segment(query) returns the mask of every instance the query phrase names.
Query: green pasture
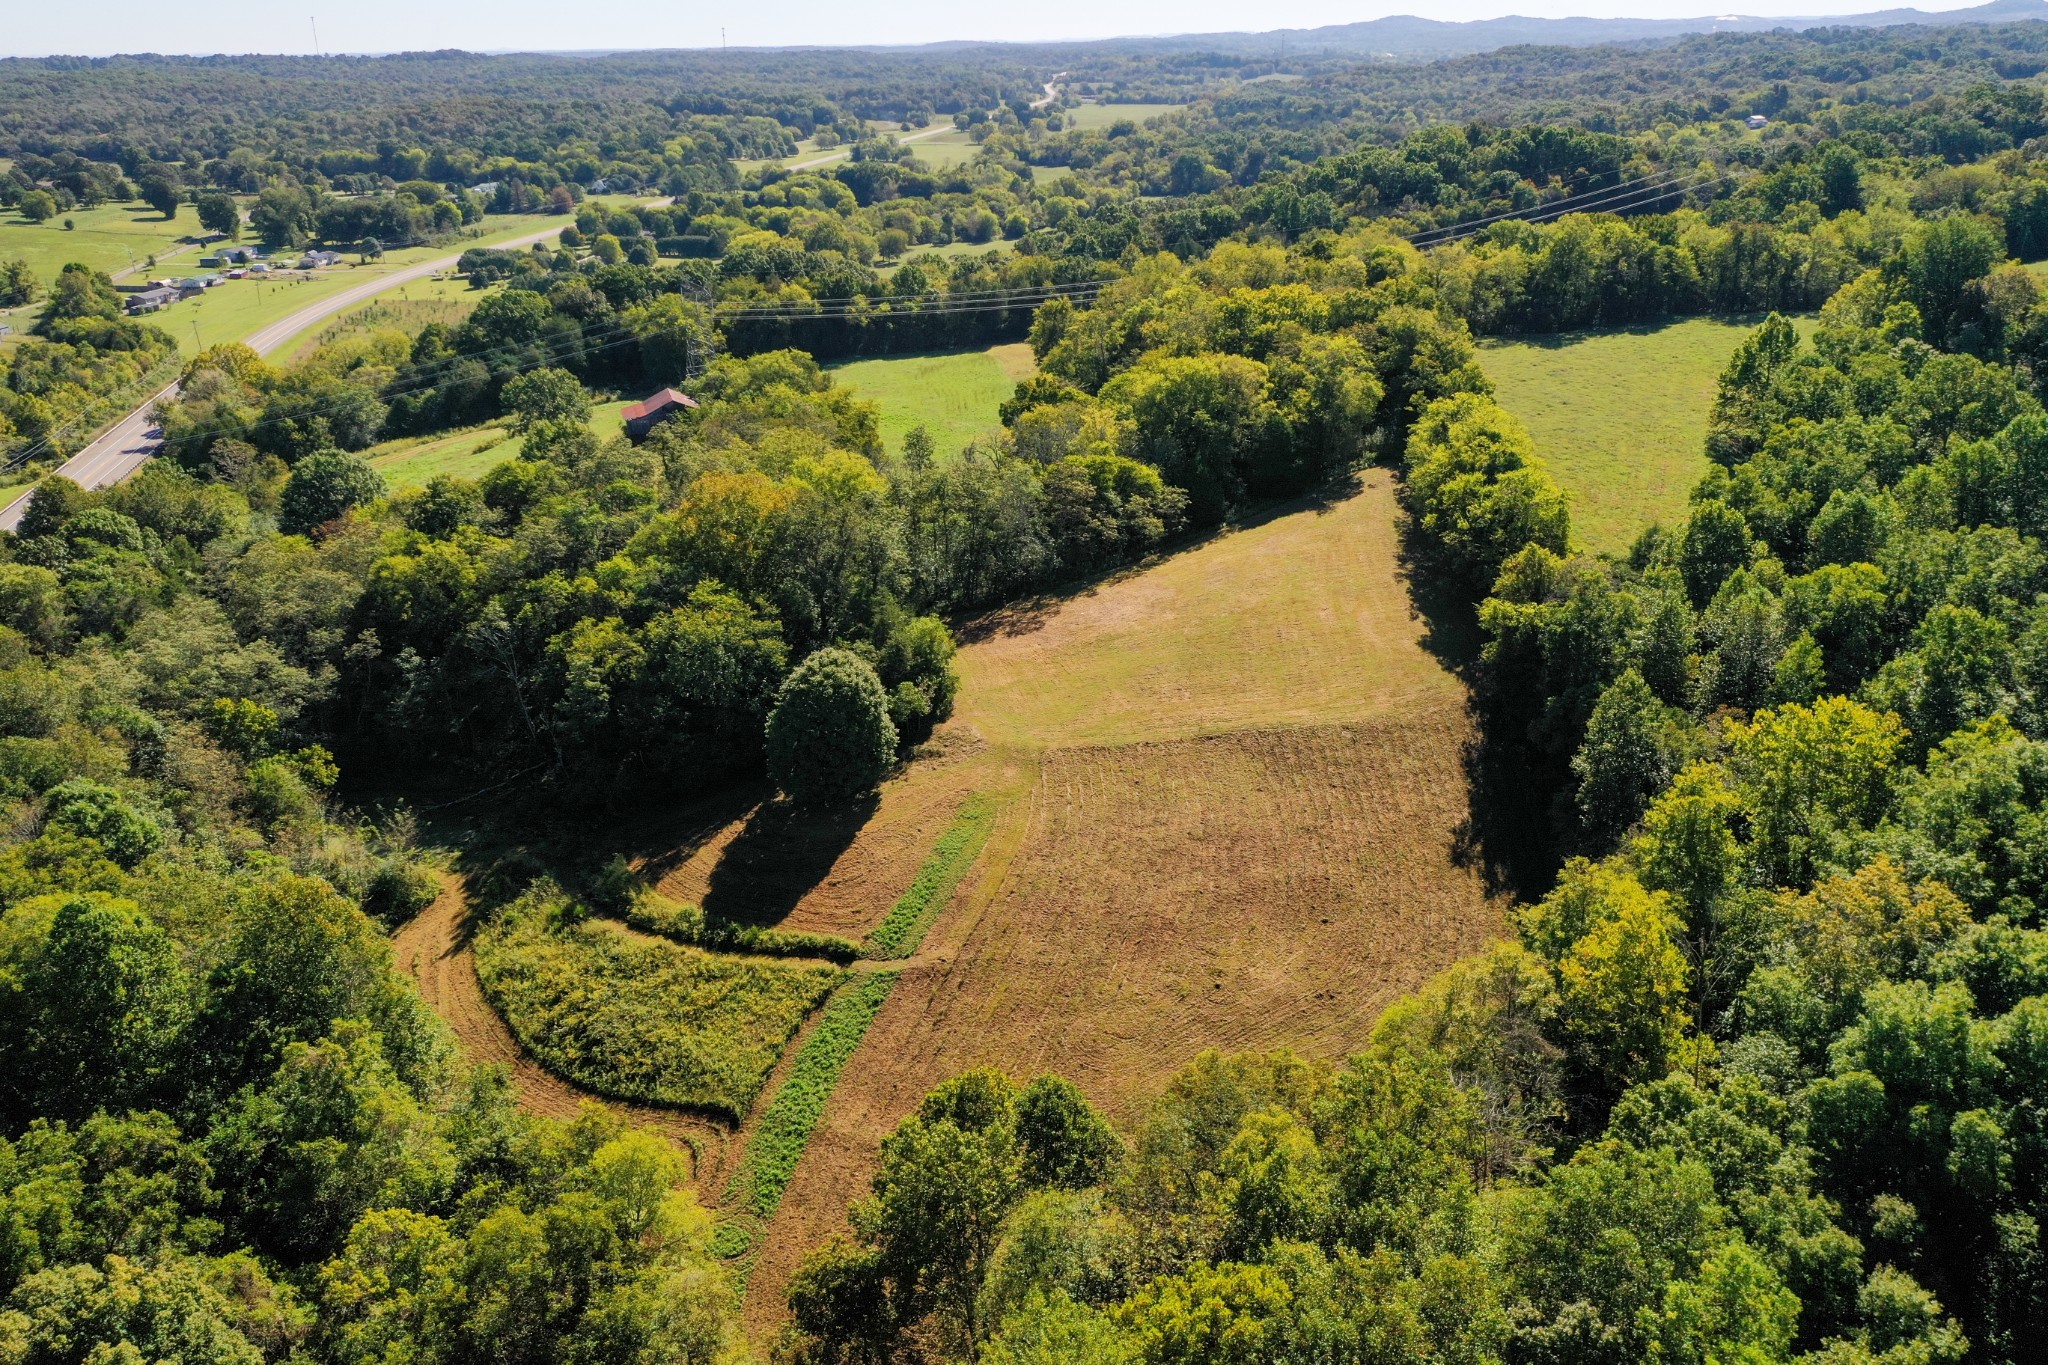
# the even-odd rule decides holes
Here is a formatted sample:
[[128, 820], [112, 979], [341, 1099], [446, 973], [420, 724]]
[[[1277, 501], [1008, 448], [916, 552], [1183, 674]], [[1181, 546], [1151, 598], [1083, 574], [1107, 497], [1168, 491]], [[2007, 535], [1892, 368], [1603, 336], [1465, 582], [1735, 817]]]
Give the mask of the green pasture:
[[963, 256], [980, 256], [990, 252], [1009, 254], [1015, 251], [1015, 242], [998, 237], [987, 242], [979, 243], [959, 241], [937, 245], [916, 246], [906, 253], [901, 263], [932, 258], [947, 260]]
[[[1490, 341], [1481, 345], [1478, 357], [1502, 404], [1527, 426], [1543, 459], [1570, 497], [1575, 537], [1592, 550], [1623, 553], [1643, 529], [1656, 522], [1671, 526], [1683, 518], [1690, 490], [1707, 469], [1704, 442], [1717, 379], [1738, 344], [1762, 319], [1697, 318], [1661, 325]], [[1811, 328], [1810, 320], [1799, 319], [1802, 334]]]
[[384, 478], [389, 489], [396, 492], [422, 487], [440, 474], [473, 480], [518, 452], [518, 441], [501, 427], [486, 425], [428, 437], [403, 438], [383, 443], [361, 453]]
[[1086, 103], [1064, 112], [1067, 128], [1082, 130], [1106, 128], [1123, 119], [1130, 119], [1140, 124], [1151, 118], [1185, 108], [1183, 104], [1163, 103]]
[[922, 162], [936, 169], [948, 169], [972, 161], [981, 149], [981, 144], [975, 143], [966, 131], [957, 129], [952, 131], [919, 138], [907, 144], [907, 148]]
[[[517, 457], [521, 441], [502, 426], [489, 424], [431, 436], [405, 438], [384, 442], [361, 453], [383, 477], [392, 493], [422, 487], [439, 475], [475, 480], [503, 461]], [[621, 399], [593, 404], [590, 427], [601, 439], [623, 434], [624, 426], [621, 411], [634, 399]]]
[[[160, 259], [185, 247], [180, 239], [202, 233], [194, 207], [182, 204], [175, 219], [168, 221], [147, 205], [134, 202], [61, 213], [42, 224], [30, 223], [13, 210], [0, 210], [0, 260], [19, 258], [26, 260], [42, 284], [47, 286], [67, 263], [79, 262], [110, 274], [143, 264], [153, 255]], [[185, 248], [175, 260], [188, 274], [196, 271], [197, 250]], [[67, 218], [76, 225], [69, 231], [63, 226]]]
[[855, 361], [830, 367], [832, 377], [860, 397], [877, 402], [881, 409], [880, 431], [887, 449], [900, 454], [905, 433], [921, 423], [929, 432], [941, 458], [955, 454], [970, 441], [1000, 432], [999, 405], [1011, 396], [1018, 381], [1029, 376], [1035, 368], [1028, 345], [1015, 343], [982, 350]]

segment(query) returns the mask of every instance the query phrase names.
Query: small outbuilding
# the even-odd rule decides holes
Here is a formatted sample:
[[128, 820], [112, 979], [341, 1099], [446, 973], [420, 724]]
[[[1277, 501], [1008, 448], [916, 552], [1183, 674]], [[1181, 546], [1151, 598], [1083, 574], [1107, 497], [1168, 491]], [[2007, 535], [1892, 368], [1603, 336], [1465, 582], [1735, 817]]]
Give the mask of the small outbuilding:
[[1753, 130], [1761, 129], [1768, 125], [1768, 118], [1760, 114], [1749, 115], [1746, 121], [1747, 127]]
[[129, 294], [126, 300], [126, 310], [131, 314], [141, 314], [155, 311], [177, 301], [181, 295], [179, 289], [154, 286]]
[[627, 436], [637, 444], [657, 425], [687, 410], [695, 410], [699, 405], [694, 399], [674, 388], [664, 388], [638, 403], [627, 406], [621, 412]]

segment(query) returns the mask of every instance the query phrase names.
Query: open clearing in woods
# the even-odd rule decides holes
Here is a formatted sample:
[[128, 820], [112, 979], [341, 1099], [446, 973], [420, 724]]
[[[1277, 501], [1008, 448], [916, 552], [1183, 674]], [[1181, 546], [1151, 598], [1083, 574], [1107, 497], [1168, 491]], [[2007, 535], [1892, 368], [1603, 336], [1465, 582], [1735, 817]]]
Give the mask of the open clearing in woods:
[[[1354, 494], [1324, 506], [1296, 506], [1065, 598], [1014, 609], [967, 632], [958, 715], [867, 806], [836, 821], [793, 822], [759, 790], [735, 792], [622, 830], [644, 879], [666, 896], [732, 922], [864, 940], [886, 921], [964, 811], [993, 808], [987, 843], [902, 963], [857, 964], [842, 994], [877, 967], [901, 973], [822, 1104], [797, 1072], [817, 1015], [791, 1039], [747, 1115], [702, 1173], [701, 1194], [731, 1203], [733, 1253], [746, 1255], [749, 1320], [770, 1329], [801, 1253], [838, 1229], [872, 1171], [878, 1143], [933, 1084], [972, 1064], [1068, 1074], [1104, 1110], [1126, 1122], [1178, 1067], [1203, 1048], [1293, 1048], [1333, 1057], [1358, 1046], [1389, 1002], [1502, 932], [1502, 908], [1455, 854], [1466, 805], [1460, 756], [1470, 733], [1461, 685], [1427, 653], [1400, 574], [1392, 476], [1372, 469]], [[439, 1008], [488, 1012], [462, 949], [408, 944], [400, 950]], [[501, 1022], [460, 1017], [457, 1030], [487, 1057], [520, 1056]], [[786, 1187], [778, 1204], [742, 1178], [751, 1139], [772, 1131], [760, 1159]], [[523, 1095], [557, 1109], [562, 1102], [529, 1061], [519, 1068]]]
[[[1502, 405], [1528, 427], [1540, 454], [1570, 498], [1574, 533], [1589, 549], [1624, 553], [1641, 531], [1655, 522], [1671, 526], [1683, 519], [1690, 492], [1707, 467], [1704, 443], [1717, 380], [1738, 345], [1762, 319], [1697, 318], [1661, 325], [1484, 342], [1478, 358]], [[1811, 321], [1794, 319], [1803, 335], [1811, 331]]]
[[914, 426], [924, 425], [941, 459], [956, 455], [969, 441], [1001, 432], [998, 408], [1012, 396], [1016, 384], [1036, 372], [1030, 346], [1020, 342], [961, 352], [924, 354], [855, 361], [827, 367], [832, 380], [851, 389], [857, 397], [878, 402], [881, 407], [880, 434], [888, 451], [901, 454], [904, 435]]
[[1200, 1049], [1290, 1047], [1334, 1057], [1360, 1044], [1387, 1003], [1502, 932], [1502, 910], [1453, 854], [1466, 807], [1460, 756], [1469, 732], [1461, 686], [1426, 653], [1399, 574], [1392, 479], [1375, 469], [1352, 498], [1275, 516], [1066, 599], [1005, 614], [962, 651], [959, 716], [939, 733], [940, 752], [886, 785], [873, 821], [854, 841], [785, 922], [852, 935], [870, 930], [910, 875], [966, 789], [1004, 802], [986, 850], [914, 956], [840, 1079], [762, 1245], [749, 1282], [749, 1319], [764, 1327], [781, 1316], [783, 1287], [805, 1249], [842, 1227], [848, 1202], [865, 1189], [879, 1141], [939, 1079], [984, 1061], [1021, 1075], [1056, 1069], [1122, 1121]]

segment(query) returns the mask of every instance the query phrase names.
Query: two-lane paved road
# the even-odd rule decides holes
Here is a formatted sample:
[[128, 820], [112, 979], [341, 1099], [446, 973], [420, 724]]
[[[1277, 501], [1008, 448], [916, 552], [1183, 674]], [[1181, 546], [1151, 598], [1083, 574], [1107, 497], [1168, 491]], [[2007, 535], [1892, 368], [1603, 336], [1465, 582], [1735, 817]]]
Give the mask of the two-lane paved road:
[[[152, 397], [60, 466], [56, 473], [88, 489], [106, 487], [125, 478], [155, 453], [161, 438], [152, 416], [155, 406], [176, 397], [179, 385], [173, 383]], [[370, 280], [308, 305], [248, 336], [245, 342], [260, 353], [273, 352], [298, 334], [385, 291], [454, 267], [461, 257], [458, 253], [428, 260]], [[0, 530], [17, 531], [33, 488], [22, 492], [0, 512]], [[489, 245], [494, 249], [518, 249], [557, 235], [561, 229], [557, 226]]]

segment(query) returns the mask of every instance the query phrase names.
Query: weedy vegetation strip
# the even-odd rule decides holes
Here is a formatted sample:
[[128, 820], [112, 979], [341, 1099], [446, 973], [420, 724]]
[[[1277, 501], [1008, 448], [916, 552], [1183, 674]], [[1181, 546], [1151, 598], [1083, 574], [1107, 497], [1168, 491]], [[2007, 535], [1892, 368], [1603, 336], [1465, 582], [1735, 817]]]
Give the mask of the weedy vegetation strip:
[[726, 1192], [726, 1206], [751, 1212], [765, 1219], [773, 1216], [845, 1065], [862, 1040], [898, 978], [895, 971], [879, 971], [854, 977], [831, 998], [812, 1033], [802, 1046], [788, 1076], [768, 1107]]
[[878, 959], [906, 958], [916, 950], [937, 914], [986, 841], [996, 814], [996, 802], [979, 794], [968, 798], [917, 873], [913, 881], [865, 943], [865, 955]]
[[670, 900], [653, 892], [642, 892], [624, 913], [624, 920], [634, 928], [681, 943], [711, 949], [785, 957], [824, 958], [842, 964], [860, 957], [861, 945], [849, 939], [834, 935], [749, 926], [706, 914], [698, 905]]

